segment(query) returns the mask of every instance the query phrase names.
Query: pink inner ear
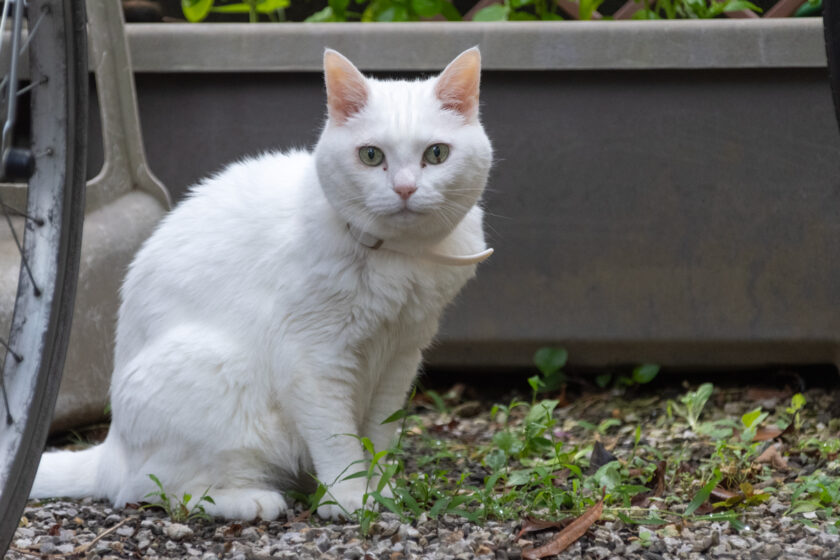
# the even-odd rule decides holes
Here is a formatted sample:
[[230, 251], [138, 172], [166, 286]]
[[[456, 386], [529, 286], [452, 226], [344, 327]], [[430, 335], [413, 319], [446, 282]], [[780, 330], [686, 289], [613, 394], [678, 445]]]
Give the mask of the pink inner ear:
[[327, 92], [328, 109], [330, 117], [339, 124], [344, 123], [348, 118], [362, 110], [368, 101], [368, 87], [364, 77], [349, 60], [335, 51], [328, 50], [325, 54], [324, 61], [325, 77]]
[[442, 103], [444, 108], [458, 112], [469, 120], [476, 118], [478, 110], [481, 58], [477, 48], [472, 48], [459, 55], [454, 61], [449, 64], [439, 77], [435, 89], [435, 93]]

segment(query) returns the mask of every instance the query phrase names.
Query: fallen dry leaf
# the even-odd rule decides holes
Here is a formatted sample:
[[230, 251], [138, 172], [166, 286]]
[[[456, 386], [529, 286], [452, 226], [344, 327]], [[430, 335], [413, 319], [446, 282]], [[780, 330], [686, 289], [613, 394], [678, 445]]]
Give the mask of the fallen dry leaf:
[[714, 511], [714, 507], [708, 500], [702, 504], [695, 510], [694, 514], [698, 516], [706, 515], [711, 513]]
[[226, 537], [233, 538], [240, 537], [243, 527], [240, 523], [232, 523], [224, 530], [224, 534]]
[[522, 550], [522, 558], [529, 560], [537, 560], [549, 556], [553, 556], [558, 554], [582, 537], [588, 530], [602, 515], [604, 503], [603, 498], [598, 502], [573, 521], [553, 539], [541, 547]]
[[524, 535], [528, 533], [535, 532], [551, 528], [556, 528], [561, 529], [567, 526], [572, 520], [567, 518], [559, 521], [546, 520], [534, 518], [530, 516], [526, 516], [523, 520], [521, 528], [514, 540], [519, 540]]
[[642, 494], [638, 494], [631, 499], [631, 505], [641, 507], [648, 507], [650, 504], [650, 499], [653, 497], [660, 497], [664, 494], [665, 488], [665, 476], [666, 463], [664, 460], [659, 462], [651, 480], [652, 490]]
[[717, 485], [710, 493], [710, 498], [719, 501], [723, 501], [734, 498], [741, 495], [721, 487]]
[[775, 439], [783, 434], [785, 430], [780, 429], [776, 426], [768, 426], [766, 427], [760, 427], [758, 428], [752, 441], [757, 442], [769, 441]]
[[784, 400], [789, 399], [792, 395], [792, 391], [787, 387], [781, 390], [777, 389], [755, 387], [747, 389], [745, 396], [747, 400], [752, 401], [775, 400]]
[[664, 494], [665, 488], [665, 481], [666, 461], [663, 460], [658, 463], [652, 479], [654, 483], [653, 497], [660, 497]]
[[781, 445], [777, 443], [770, 446], [762, 453], [759, 456], [755, 461], [757, 463], [765, 463], [769, 464], [774, 468], [778, 470], [785, 471], [789, 469], [786, 458], [780, 453], [780, 449]]

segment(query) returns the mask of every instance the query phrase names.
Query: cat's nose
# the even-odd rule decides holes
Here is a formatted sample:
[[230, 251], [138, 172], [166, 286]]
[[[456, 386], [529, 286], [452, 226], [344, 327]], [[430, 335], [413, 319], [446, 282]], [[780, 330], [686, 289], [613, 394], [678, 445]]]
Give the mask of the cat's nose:
[[402, 168], [394, 176], [393, 190], [399, 195], [402, 200], [407, 201], [417, 189], [415, 174], [408, 168]]
[[407, 184], [403, 185], [395, 185], [393, 189], [400, 197], [403, 200], [408, 200], [409, 198], [417, 189], [416, 185], [410, 185]]

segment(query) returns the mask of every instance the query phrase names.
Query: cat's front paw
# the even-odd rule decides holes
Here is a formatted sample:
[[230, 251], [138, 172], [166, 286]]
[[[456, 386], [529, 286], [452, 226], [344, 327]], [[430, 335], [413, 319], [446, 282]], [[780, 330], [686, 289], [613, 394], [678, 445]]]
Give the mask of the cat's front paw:
[[363, 493], [355, 488], [343, 488], [339, 485], [330, 489], [322, 501], [331, 502], [318, 507], [317, 513], [323, 520], [348, 520], [355, 512], [363, 507]]

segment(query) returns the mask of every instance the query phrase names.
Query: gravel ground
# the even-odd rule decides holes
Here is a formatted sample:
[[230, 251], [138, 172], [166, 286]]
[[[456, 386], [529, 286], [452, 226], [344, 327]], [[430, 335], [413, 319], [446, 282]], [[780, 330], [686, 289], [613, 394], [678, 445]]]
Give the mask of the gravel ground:
[[[6, 557], [11, 560], [38, 558], [172, 558], [229, 559], [268, 558], [396, 560], [406, 558], [453, 559], [519, 559], [523, 549], [543, 544], [556, 536], [557, 529], [519, 535], [521, 519], [475, 523], [450, 514], [431, 519], [425, 513], [417, 518], [401, 520], [397, 515], [383, 512], [365, 537], [355, 523], [328, 524], [307, 516], [301, 503], [276, 521], [236, 522], [193, 520], [186, 524], [172, 522], [159, 509], [116, 509], [104, 502], [89, 500], [58, 500], [29, 504]], [[614, 559], [729, 558], [759, 559], [840, 558], [840, 541], [830, 507], [819, 511], [792, 513], [785, 484], [819, 469], [834, 475], [840, 474], [836, 453], [813, 458], [804, 453], [786, 455], [790, 465], [774, 479], [777, 489], [767, 501], [739, 510], [740, 530], [723, 521], [687, 521], [655, 526], [626, 524], [614, 515], [605, 515], [558, 558]], [[665, 414], [667, 399], [678, 397], [686, 388], [673, 382], [619, 391], [593, 391], [590, 385], [562, 396], [556, 413], [558, 431], [571, 440], [596, 437], [578, 426], [580, 418], [595, 423], [606, 418], [618, 418], [621, 424], [605, 431], [602, 443], [617, 455], [640, 422], [647, 442], [667, 457], [690, 448], [689, 458], [702, 454], [703, 442], [694, 442], [681, 425]], [[453, 449], [470, 449], [489, 442], [492, 434], [500, 428], [488, 413], [493, 402], [509, 402], [511, 395], [486, 395], [458, 384], [449, 394], [447, 410], [428, 405], [429, 399], [418, 398], [413, 406], [419, 417], [405, 435], [409, 458], [430, 452], [412, 434], [430, 434]], [[730, 387], [717, 390], [704, 413], [708, 418], [737, 416], [759, 405], [771, 412], [788, 402], [791, 389]], [[806, 390], [809, 414], [800, 437], [838, 438], [836, 386]], [[466, 468], [479, 477], [487, 472], [476, 453], [464, 452], [450, 465], [450, 469]], [[678, 511], [686, 506], [683, 502], [660, 505]], [[420, 468], [409, 460], [407, 470]]]

